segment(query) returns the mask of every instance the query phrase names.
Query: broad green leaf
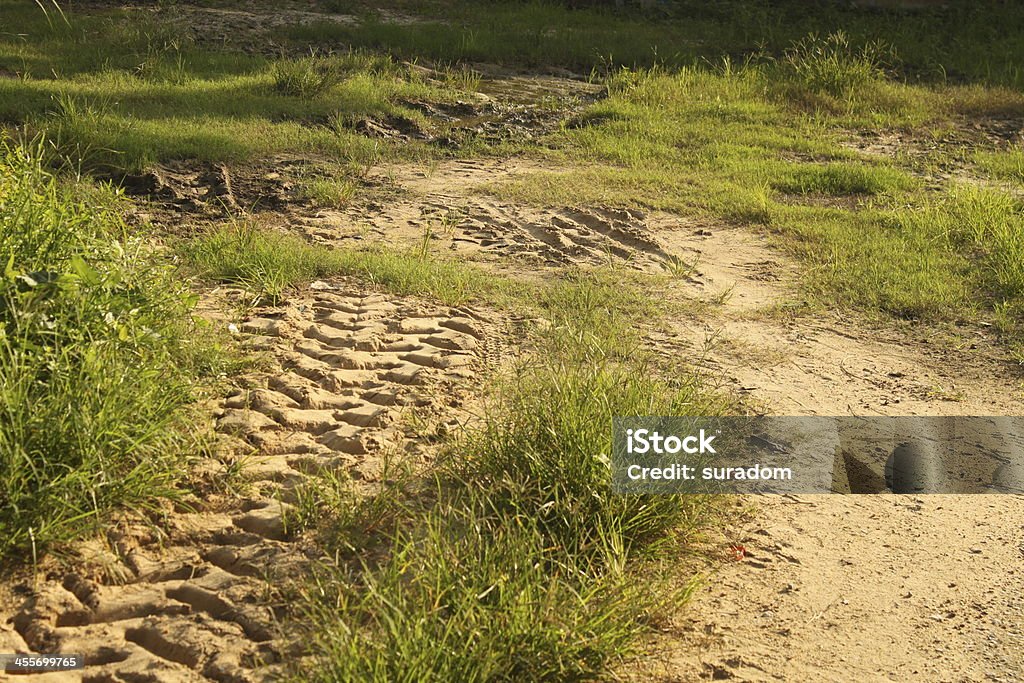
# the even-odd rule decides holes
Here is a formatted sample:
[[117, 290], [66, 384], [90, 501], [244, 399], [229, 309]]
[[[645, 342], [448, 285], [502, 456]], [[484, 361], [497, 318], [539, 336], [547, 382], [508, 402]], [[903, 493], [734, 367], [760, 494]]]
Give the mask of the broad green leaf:
[[77, 255], [71, 259], [70, 265], [75, 274], [84, 282], [89, 285], [95, 286], [101, 283], [102, 279], [99, 273], [85, 262], [85, 260], [81, 257]]

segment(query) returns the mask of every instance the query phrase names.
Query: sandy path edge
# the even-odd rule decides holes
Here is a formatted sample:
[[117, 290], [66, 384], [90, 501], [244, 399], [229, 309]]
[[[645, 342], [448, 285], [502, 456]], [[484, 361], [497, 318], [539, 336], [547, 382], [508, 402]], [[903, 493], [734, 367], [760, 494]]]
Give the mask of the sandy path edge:
[[[777, 681], [1024, 681], [1024, 495], [844, 495], [765, 496], [737, 499], [755, 510], [719, 540], [716, 556], [729, 558], [712, 567], [693, 599], [677, 618], [677, 631], [660, 641], [661, 654], [641, 667], [643, 679]], [[767, 240], [740, 230], [718, 228], [698, 234], [674, 232], [671, 249], [699, 253], [701, 270], [682, 293], [714, 299], [726, 291], [725, 303], [701, 320], [683, 320], [657, 342], [667, 350], [700, 350], [707, 371], [779, 415], [1012, 415], [1021, 413], [1019, 373], [980, 332], [976, 342], [954, 350], [940, 340], [926, 343], [891, 329], [866, 329], [837, 315], [812, 319], [771, 314], [772, 307], [798, 297], [796, 263], [768, 245]]]

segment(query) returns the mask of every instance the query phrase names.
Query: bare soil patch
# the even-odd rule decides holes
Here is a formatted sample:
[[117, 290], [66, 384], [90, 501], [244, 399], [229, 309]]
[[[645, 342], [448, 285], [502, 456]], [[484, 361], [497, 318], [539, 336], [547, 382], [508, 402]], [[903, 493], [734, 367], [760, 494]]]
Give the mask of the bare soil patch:
[[220, 461], [198, 464], [216, 482], [222, 465], [239, 466], [230, 492], [207, 491], [149, 520], [128, 520], [115, 525], [93, 543], [76, 549], [75, 562], [55, 562], [15, 590], [0, 619], [13, 627], [0, 632], [0, 642], [8, 651], [73, 652], [84, 654], [88, 665], [82, 672], [62, 673], [60, 680], [105, 681], [262, 681], [280, 676], [288, 645], [277, 623], [288, 612], [287, 587], [304, 578], [319, 554], [294, 526], [294, 493], [310, 475], [328, 469], [352, 479], [356, 490], [368, 491], [381, 484], [385, 459], [402, 452], [422, 461], [430, 455], [429, 435], [414, 425], [441, 425], [464, 418], [459, 411], [479, 383], [476, 378], [496, 359], [499, 320], [470, 308], [451, 309], [412, 299], [373, 293], [346, 281], [318, 282], [282, 306], [257, 309], [241, 326], [240, 333], [248, 345], [269, 355], [271, 368], [244, 377], [213, 411], [217, 431], [224, 435]]
[[[712, 543], [712, 556], [724, 559], [708, 567], [703, 586], [660, 644], [664, 658], [636, 675], [642, 680], [861, 680], [1012, 681], [1024, 677], [1024, 631], [1024, 495], [837, 496], [767, 496], [745, 502], [754, 506], [746, 522]], [[833, 315], [825, 317], [779, 315], [777, 308], [796, 296], [795, 263], [747, 232], [711, 227], [696, 234], [677, 233], [666, 240], [674, 248], [700, 250], [702, 273], [683, 286], [722, 303], [700, 320], [680, 320], [675, 330], [653, 340], [668, 353], [688, 353], [771, 413], [789, 415], [1012, 415], [1020, 411], [1021, 377], [989, 338], [977, 331], [977, 342], [954, 349], [890, 329], [885, 331]]]

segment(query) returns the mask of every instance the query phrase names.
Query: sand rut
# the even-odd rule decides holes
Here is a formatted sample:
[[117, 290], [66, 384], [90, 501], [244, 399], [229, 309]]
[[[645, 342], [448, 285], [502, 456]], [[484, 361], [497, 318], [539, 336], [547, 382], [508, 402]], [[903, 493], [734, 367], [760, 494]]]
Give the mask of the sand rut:
[[532, 210], [489, 203], [483, 203], [465, 208], [465, 216], [454, 226], [453, 249], [472, 245], [485, 252], [506, 256], [515, 256], [554, 265], [574, 263], [593, 264], [607, 263], [611, 259], [624, 261], [641, 270], [659, 270], [672, 260], [645, 225], [642, 214], [634, 211], [622, 211], [599, 208], [585, 209], [556, 209]]
[[14, 632], [0, 634], [21, 640], [36, 652], [81, 652], [88, 662], [84, 671], [45, 675], [39, 680], [124, 681], [219, 681], [237, 683], [273, 679], [281, 654], [277, 621], [287, 608], [275, 600], [275, 586], [300, 577], [309, 560], [295, 545], [289, 523], [291, 491], [313, 472], [341, 467], [365, 488], [378, 478], [385, 451], [409, 445], [418, 435], [400, 418], [413, 405], [439, 420], [458, 403], [485, 358], [494, 326], [473, 311], [437, 307], [410, 300], [349, 290], [342, 284], [316, 283], [310, 295], [277, 308], [262, 310], [243, 325], [248, 343], [270, 352], [276, 369], [247, 376], [217, 409], [217, 427], [229, 442], [250, 444], [242, 450], [254, 451], [245, 474], [252, 481], [244, 496], [206, 505], [194, 500], [197, 510], [172, 512], [160, 524], [166, 533], [148, 525], [121, 525], [107, 533], [107, 561], [118, 568], [119, 582], [106, 575], [52, 574], [21, 604], [13, 618]]

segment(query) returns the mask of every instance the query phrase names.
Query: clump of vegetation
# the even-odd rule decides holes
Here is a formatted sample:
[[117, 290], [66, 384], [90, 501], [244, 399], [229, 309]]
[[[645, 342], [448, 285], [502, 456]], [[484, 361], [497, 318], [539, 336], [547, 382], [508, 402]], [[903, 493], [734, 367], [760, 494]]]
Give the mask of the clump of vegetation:
[[355, 195], [358, 186], [350, 179], [346, 177], [328, 177], [324, 178], [311, 178], [304, 182], [299, 195], [319, 206], [334, 208], [340, 208], [348, 204]]
[[42, 144], [27, 150], [0, 140], [0, 251], [4, 259], [0, 290], [0, 557], [16, 549], [67, 539], [102, 513], [121, 505], [149, 505], [156, 497], [173, 495], [172, 485], [183, 473], [182, 461], [195, 451], [196, 441], [189, 424], [187, 407], [195, 395], [194, 375], [202, 359], [194, 342], [190, 312], [194, 301], [186, 286], [139, 239], [127, 233], [110, 190], [65, 187], [42, 168]]
[[441, 79], [448, 85], [462, 92], [477, 92], [482, 82], [482, 75], [478, 72], [464, 65], [460, 66], [446, 65], [440, 72]]
[[1004, 192], [970, 186], [953, 188], [944, 198], [926, 204], [922, 210], [904, 210], [896, 213], [896, 221], [903, 229], [924, 232], [946, 240], [950, 250], [968, 252], [977, 263], [975, 279], [980, 289], [997, 301], [1014, 301], [1024, 304], [1024, 207], [1020, 200]]
[[359, 573], [358, 579], [332, 573], [322, 576], [323, 593], [312, 604], [310, 621], [316, 625], [317, 664], [297, 678], [316, 681], [475, 680], [592, 680], [635, 650], [637, 636], [649, 628], [651, 602], [683, 599], [681, 589], [654, 596], [651, 584], [639, 585], [634, 577], [613, 568], [624, 556], [609, 547], [609, 569], [599, 571], [590, 562], [546, 545], [546, 539], [530, 516], [514, 517], [490, 507], [482, 492], [478, 499], [434, 508], [409, 529], [396, 529], [388, 544], [388, 558], [379, 566]]
[[456, 262], [432, 258], [429, 250], [419, 249], [403, 251], [380, 249], [357, 250], [329, 248], [312, 244], [295, 235], [262, 228], [254, 224], [245, 222], [220, 228], [181, 243], [179, 247], [188, 266], [200, 277], [239, 284], [270, 304], [279, 301], [288, 288], [307, 283], [319, 278], [346, 275], [357, 276], [369, 283], [399, 294], [429, 295], [451, 305], [463, 304], [473, 295], [499, 297], [510, 288], [509, 283], [472, 267]]
[[[692, 373], [683, 371], [677, 384], [662, 383], [655, 369], [646, 365], [642, 348], [614, 326], [621, 323], [621, 315], [608, 315], [607, 302], [620, 294], [601, 290], [605, 284], [577, 283], [557, 288], [566, 289], [570, 300], [559, 301], [552, 329], [539, 341], [539, 353], [518, 371], [514, 384], [506, 390], [502, 403], [488, 413], [485, 427], [463, 446], [459, 456], [465, 461], [459, 477], [487, 489], [487, 496], [512, 516], [531, 516], [552, 547], [560, 548], [573, 557], [600, 560], [609, 542], [637, 551], [648, 542], [662, 537], [683, 519], [690, 504], [680, 496], [624, 496], [611, 493], [609, 426], [614, 415], [648, 415], [715, 414], [723, 408], [712, 401]], [[580, 328], [569, 316], [590, 323]]]
[[358, 51], [279, 60], [232, 50], [207, 51], [185, 36], [178, 26], [145, 13], [117, 9], [99, 16], [67, 12], [67, 21], [48, 21], [34, 4], [13, 0], [3, 3], [4, 17], [19, 26], [19, 35], [0, 35], [0, 72], [17, 74], [19, 78], [0, 78], [0, 119], [46, 135], [62, 156], [85, 171], [138, 172], [153, 163], [185, 159], [220, 163], [265, 158], [278, 153], [323, 154], [343, 165], [372, 163], [375, 159], [429, 153], [424, 145], [387, 145], [350, 130], [317, 124], [336, 118], [348, 121], [392, 116], [417, 117], [417, 111], [402, 106], [401, 101], [449, 101], [461, 98], [458, 82], [423, 81], [413, 70], [383, 54]]
[[812, 34], [796, 42], [786, 51], [782, 64], [803, 86], [814, 92], [825, 93], [840, 98], [848, 96], [871, 82], [882, 79], [885, 74], [885, 68], [894, 57], [892, 50], [883, 43], [876, 41], [869, 42], [859, 47], [852, 45], [848, 36], [842, 31], [836, 31], [824, 37]]
[[652, 579], [651, 564], [674, 556], [674, 544], [706, 519], [707, 500], [699, 497], [616, 496], [611, 493], [609, 425], [613, 415], [652, 412], [718, 414], [725, 406], [687, 371], [673, 384], [658, 381], [639, 353], [629, 322], [654, 305], [623, 284], [619, 274], [587, 273], [551, 287], [541, 298], [551, 324], [535, 335], [536, 352], [517, 367], [476, 430], [453, 441], [420, 494], [407, 493], [408, 483], [387, 489], [327, 529], [327, 545], [349, 560], [325, 572], [309, 596], [310, 626], [320, 655], [312, 680], [587, 680], [600, 677], [636, 650], [639, 637], [661, 618], [665, 605], [679, 605], [691, 587], [668, 571], [665, 580]]
[[979, 152], [975, 153], [975, 160], [982, 170], [998, 179], [1012, 182], [1018, 185], [1024, 186], [1024, 148], [1017, 146], [1004, 150]]
[[[379, 86], [381, 80], [409, 78], [410, 74], [406, 69], [385, 55], [371, 53], [363, 51], [352, 51], [343, 54], [325, 55], [314, 54], [296, 59], [283, 59], [273, 62], [271, 69], [274, 90], [281, 94], [306, 99], [313, 99], [322, 95], [349, 77], [368, 78], [375, 80]], [[471, 84], [471, 81], [460, 81], [452, 80], [451, 85]]]
[[320, 56], [313, 55], [304, 58], [280, 60], [274, 63], [271, 70], [275, 90], [280, 94], [302, 98], [316, 98], [341, 81], [342, 76], [333, 66], [331, 60]]
[[801, 194], [819, 193], [825, 195], [837, 197], [860, 194], [869, 195], [880, 195], [913, 189], [917, 184], [911, 176], [902, 170], [887, 165], [872, 165], [867, 163], [833, 162], [825, 164], [801, 164], [793, 168], [786, 169], [772, 182], [772, 186], [782, 192]]

